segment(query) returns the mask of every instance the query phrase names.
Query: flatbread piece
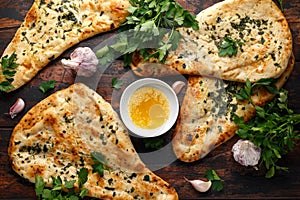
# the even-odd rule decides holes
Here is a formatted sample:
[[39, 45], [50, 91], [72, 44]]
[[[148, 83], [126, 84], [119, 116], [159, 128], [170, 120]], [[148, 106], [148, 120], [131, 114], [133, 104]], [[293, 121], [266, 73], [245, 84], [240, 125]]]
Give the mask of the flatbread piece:
[[[242, 83], [226, 81], [210, 77], [194, 76], [190, 76], [188, 79], [188, 85], [181, 108], [179, 118], [176, 125], [172, 142], [175, 155], [182, 161], [187, 162], [192, 162], [201, 159], [214, 149], [224, 143], [235, 135], [235, 132], [238, 128], [233, 120], [233, 113], [243, 118], [247, 121], [255, 115], [255, 108], [247, 101], [238, 101], [235, 96], [236, 92], [245, 85]], [[252, 101], [255, 105], [262, 106], [273, 98], [274, 98], [274, 94], [269, 93], [267, 89], [262, 86], [259, 86], [253, 89]], [[294, 56], [292, 55], [286, 70], [277, 80], [275, 84], [278, 89], [282, 88], [292, 71], [294, 66]]]
[[[164, 64], [169, 67], [178, 71], [183, 74], [209, 76], [231, 81], [244, 82], [248, 79], [252, 82], [255, 82], [262, 78], [278, 78], [285, 70], [292, 52], [292, 36], [286, 19], [280, 10], [272, 0], [225, 0], [210, 7], [200, 12], [196, 17], [199, 24], [199, 30], [193, 30], [190, 28], [178, 28], [179, 32], [183, 36], [176, 51], [169, 53]], [[240, 43], [237, 54], [232, 56], [219, 56], [220, 45], [224, 43], [226, 38], [230, 38]], [[131, 66], [133, 71], [142, 76], [144, 71], [149, 74], [149, 70], [147, 66], [139, 54], [134, 54]], [[155, 58], [148, 62], [158, 62]]]
[[[11, 91], [20, 87], [28, 82], [43, 68], [50, 62], [62, 54], [65, 50], [78, 43], [97, 34], [112, 30], [116, 28], [123, 22], [129, 14], [126, 9], [130, 5], [128, 0], [62, 0], [35, 0], [32, 6], [29, 10], [23, 22], [15, 34], [15, 35], [4, 51], [2, 57], [7, 56], [11, 56], [14, 52], [17, 56], [16, 63], [19, 64], [17, 71], [13, 78], [12, 86], [15, 87]], [[0, 63], [0, 83], [6, 81], [6, 77], [3, 74], [3, 70]]]
[[[31, 182], [35, 182], [35, 176], [42, 176], [47, 186], [51, 186], [52, 181], [51, 176], [55, 177], [60, 176], [63, 181], [68, 180], [75, 180], [78, 171], [83, 167], [88, 169], [88, 181], [82, 186], [89, 190], [88, 196], [104, 199], [178, 199], [176, 191], [166, 182], [150, 171], [140, 159], [132, 144], [127, 131], [118, 116], [109, 103], [104, 100], [101, 96], [81, 83], [77, 83], [65, 89], [57, 92], [51, 95], [33, 107], [21, 120], [14, 129], [11, 137], [8, 151], [14, 171]], [[109, 169], [104, 171], [103, 177], [96, 173], [93, 173], [91, 152], [97, 152], [103, 155]]]

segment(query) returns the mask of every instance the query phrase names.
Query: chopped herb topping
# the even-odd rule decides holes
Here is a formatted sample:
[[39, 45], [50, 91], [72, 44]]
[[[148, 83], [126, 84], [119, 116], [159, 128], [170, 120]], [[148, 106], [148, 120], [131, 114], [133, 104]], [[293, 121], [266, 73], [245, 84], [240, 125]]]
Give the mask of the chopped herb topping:
[[219, 50], [218, 55], [222, 57], [227, 56], [231, 57], [237, 55], [238, 49], [238, 48], [242, 43], [243, 42], [236, 41], [229, 37], [226, 37], [219, 47]]

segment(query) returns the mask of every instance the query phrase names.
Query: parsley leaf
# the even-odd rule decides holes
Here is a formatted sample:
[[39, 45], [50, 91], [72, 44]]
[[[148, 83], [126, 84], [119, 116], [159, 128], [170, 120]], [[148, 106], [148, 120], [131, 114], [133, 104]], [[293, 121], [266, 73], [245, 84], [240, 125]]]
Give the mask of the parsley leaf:
[[79, 172], [78, 173], [78, 184], [80, 188], [85, 184], [88, 179], [88, 172], [86, 168], [81, 168]]
[[112, 79], [112, 87], [116, 89], [120, 89], [124, 83], [122, 80], [118, 80], [118, 77], [117, 79], [116, 77]]
[[221, 191], [223, 188], [223, 181], [218, 175], [215, 170], [211, 169], [207, 170], [206, 169], [205, 176], [208, 180], [212, 181], [212, 185], [211, 188], [212, 190]]
[[49, 90], [55, 88], [56, 81], [54, 80], [50, 80], [42, 82], [39, 88], [43, 93], [45, 93]]
[[75, 188], [75, 184], [76, 180], [72, 180], [66, 181], [63, 183], [61, 178], [60, 176], [56, 177], [51, 176], [52, 182], [52, 188], [46, 188], [45, 185], [43, 178], [38, 176], [35, 176], [35, 191], [38, 198], [38, 199], [49, 200], [55, 199], [66, 200], [77, 200], [81, 198], [82, 198], [88, 194], [88, 189], [82, 187], [83, 185], [87, 180], [87, 169], [83, 168], [79, 171], [78, 176], [79, 188]]
[[6, 81], [4, 81], [0, 83], [0, 91], [8, 91], [14, 89], [14, 86], [10, 83], [12, 82]]
[[[198, 31], [199, 27], [198, 22], [192, 14], [186, 10], [183, 9], [181, 5], [174, 0], [149, 0], [145, 1], [141, 0], [130, 0], [131, 7], [129, 6], [128, 11], [130, 14], [120, 28], [121, 32], [117, 37], [114, 44], [103, 47], [96, 52], [97, 57], [100, 59], [100, 64], [105, 65], [112, 61], [116, 55], [124, 55], [124, 66], [130, 65], [131, 61], [132, 53], [141, 49], [146, 49], [153, 52], [147, 55], [147, 59], [154, 57], [163, 62], [165, 59], [169, 50], [176, 49], [179, 41], [179, 37], [180, 33], [175, 29], [181, 26], [194, 28], [193, 29]], [[166, 29], [172, 29], [170, 31]]]
[[251, 83], [249, 79], [246, 80], [245, 85], [244, 87], [240, 89], [239, 93], [238, 93], [235, 95], [238, 100], [247, 100], [252, 103], [251, 100], [252, 91], [255, 86], [261, 85], [266, 87], [270, 93], [274, 94], [278, 94], [279, 92], [276, 86], [275, 85], [276, 79], [272, 78], [263, 78], [252, 84]]
[[107, 163], [106, 163], [104, 155], [103, 155], [100, 153], [96, 152], [92, 152], [91, 154], [94, 164], [92, 166], [94, 174], [95, 172], [99, 174], [101, 176], [105, 175], [104, 174], [104, 170], [108, 170], [109, 168]]
[[229, 37], [226, 37], [219, 47], [219, 50], [218, 55], [221, 57], [227, 56], [231, 57], [237, 55], [239, 45], [240, 45], [243, 43], [239, 41], [236, 41], [233, 39]]
[[300, 138], [299, 132], [295, 130], [295, 126], [300, 123], [300, 114], [294, 114], [292, 110], [288, 108], [288, 92], [283, 89], [279, 92], [277, 90], [277, 96], [264, 107], [260, 107], [253, 104], [248, 94], [251, 93], [251, 89], [257, 84], [271, 84], [275, 81], [266, 79], [252, 85], [248, 82], [239, 95], [243, 100], [247, 100], [256, 108], [256, 116], [246, 123], [244, 123], [243, 117], [234, 116], [234, 121], [240, 128], [235, 132], [243, 139], [249, 140], [262, 149], [260, 165], [264, 165], [267, 170], [265, 177], [270, 178], [274, 176], [277, 170], [287, 171], [288, 168], [280, 166], [276, 162], [290, 151], [294, 149], [295, 144], [295, 140]]
[[153, 149], [157, 150], [161, 148], [163, 145], [163, 138], [159, 137], [154, 137], [152, 138], [144, 138], [143, 141], [144, 145], [146, 149]]
[[35, 191], [37, 196], [39, 196], [43, 194], [43, 191], [45, 187], [45, 184], [42, 177], [36, 176], [35, 177]]
[[17, 55], [14, 53], [12, 53], [8, 58], [8, 55], [2, 57], [0, 64], [1, 63], [2, 68], [2, 72], [5, 77], [7, 80], [0, 83], [0, 91], [4, 91], [5, 92], [14, 89], [14, 86], [11, 84], [13, 80], [13, 76], [15, 75], [16, 71], [15, 69], [20, 65], [15, 62], [16, 58], [17, 60]]

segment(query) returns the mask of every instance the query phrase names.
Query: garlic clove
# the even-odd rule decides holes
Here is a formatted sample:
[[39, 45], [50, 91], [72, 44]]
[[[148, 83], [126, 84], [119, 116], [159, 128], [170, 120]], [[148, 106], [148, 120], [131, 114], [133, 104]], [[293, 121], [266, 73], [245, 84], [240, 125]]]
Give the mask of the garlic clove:
[[173, 83], [172, 86], [173, 91], [174, 89], [175, 94], [179, 94], [181, 90], [182, 90], [185, 85], [186, 84], [182, 81], [177, 81]]
[[95, 53], [88, 47], [77, 47], [70, 55], [70, 59], [62, 59], [61, 62], [62, 64], [71, 68], [77, 71], [77, 75], [80, 76], [89, 77], [93, 75], [94, 75], [97, 70], [99, 62], [97, 57]]
[[212, 184], [213, 183], [209, 180], [210, 181], [196, 180], [188, 180], [188, 179], [184, 177], [185, 180], [191, 183], [191, 184], [197, 191], [202, 192], [207, 192], [210, 188]]
[[17, 114], [21, 112], [25, 107], [25, 103], [23, 99], [19, 98], [18, 98], [14, 104], [10, 107], [9, 111], [9, 115], [10, 115], [12, 119], [17, 116]]

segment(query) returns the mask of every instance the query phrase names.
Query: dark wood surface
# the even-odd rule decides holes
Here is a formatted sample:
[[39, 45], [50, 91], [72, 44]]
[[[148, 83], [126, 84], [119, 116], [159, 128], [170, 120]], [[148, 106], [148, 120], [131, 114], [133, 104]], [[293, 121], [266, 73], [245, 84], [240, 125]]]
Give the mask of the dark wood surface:
[[[201, 160], [193, 163], [184, 163], [176, 160], [164, 168], [155, 171], [155, 173], [174, 186], [179, 195], [180, 199], [198, 199], [207, 198], [230, 199], [228, 198], [278, 199], [289, 198], [300, 199], [300, 142], [298, 142], [295, 150], [281, 159], [280, 164], [289, 167], [289, 173], [278, 173], [273, 179], [265, 179], [261, 170], [257, 171], [252, 168], [246, 168], [239, 165], [233, 160], [231, 150], [232, 145], [238, 140], [238, 136], [214, 150], [208, 156]], [[36, 76], [33, 80], [23, 87], [11, 93], [0, 96], [0, 199], [36, 199], [34, 191], [34, 185], [30, 183], [12, 171], [7, 153], [7, 149], [11, 133], [14, 127], [25, 113], [38, 102], [57, 90], [64, 88], [73, 83], [76, 76], [71, 70], [63, 67], [60, 63], [61, 58], [67, 58], [72, 50], [79, 46], [88, 46], [93, 48], [102, 41], [113, 33], [104, 33], [82, 42], [65, 52], [57, 59], [51, 63]], [[284, 0], [284, 13], [289, 23], [293, 35], [294, 53], [296, 57], [296, 63], [294, 71], [285, 86], [289, 91], [289, 102], [290, 106], [296, 113], [300, 113], [300, 88], [299, 84], [300, 76], [300, 0], [288, 1]], [[12, 38], [34, 0], [0, 0], [0, 55]], [[203, 178], [206, 169], [214, 169], [224, 181], [224, 189], [220, 192], [210, 191], [206, 193], [200, 193], [194, 190], [183, 178], [196, 179]], [[110, 86], [111, 78], [122, 75], [124, 72], [122, 65], [122, 61], [116, 61], [109, 68], [99, 83], [97, 90], [106, 100], [111, 101], [112, 93], [112, 89]], [[193, 0], [180, 0], [179, 2], [187, 9], [196, 14], [203, 9], [209, 7], [220, 0], [207, 0], [203, 1]], [[14, 119], [11, 119], [5, 114], [18, 97], [22, 97], [26, 103], [26, 107], [24, 111]], [[57, 80], [57, 85], [55, 89], [45, 94], [41, 93], [38, 88], [42, 81], [53, 79]], [[139, 142], [133, 139], [138, 151], [143, 151], [142, 146]], [[165, 142], [170, 138], [170, 134], [165, 136]]]

